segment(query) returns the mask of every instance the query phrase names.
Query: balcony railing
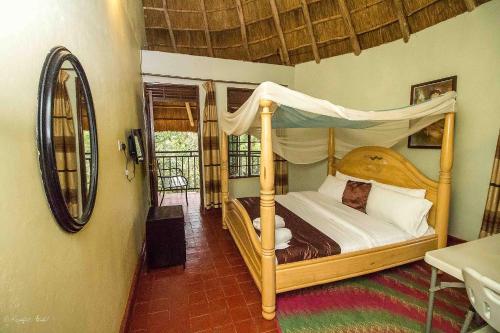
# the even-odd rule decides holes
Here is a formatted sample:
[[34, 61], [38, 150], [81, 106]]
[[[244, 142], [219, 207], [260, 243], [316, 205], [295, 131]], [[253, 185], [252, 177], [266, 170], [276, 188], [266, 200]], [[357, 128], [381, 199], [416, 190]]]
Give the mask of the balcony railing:
[[[188, 191], [198, 191], [200, 188], [199, 151], [156, 151], [156, 157], [158, 161], [158, 167], [162, 176], [171, 176], [175, 175], [176, 170], [172, 170], [172, 168], [177, 168], [183, 171], [183, 176], [188, 180]], [[164, 190], [161, 180], [158, 178], [158, 191], [169, 191], [168, 187]]]

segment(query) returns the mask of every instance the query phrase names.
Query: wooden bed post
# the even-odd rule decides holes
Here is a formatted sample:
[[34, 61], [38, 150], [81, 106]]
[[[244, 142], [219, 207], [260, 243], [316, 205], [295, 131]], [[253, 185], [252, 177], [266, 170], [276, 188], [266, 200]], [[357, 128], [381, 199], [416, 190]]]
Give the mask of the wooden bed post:
[[228, 135], [222, 130], [220, 134], [221, 142], [220, 146], [221, 150], [221, 167], [220, 171], [221, 183], [221, 189], [222, 211], [222, 229], [228, 229], [226, 222], [227, 211], [228, 191], [228, 177], [229, 179], [228, 172]]
[[447, 243], [447, 236], [449, 217], [449, 211], [451, 192], [451, 171], [453, 163], [454, 130], [454, 125], [455, 113], [447, 113], [445, 117], [445, 121], [440, 160], [440, 172], [438, 184], [438, 191], [436, 209], [436, 222], [435, 227], [438, 238], [438, 248], [446, 247]]
[[260, 207], [261, 229], [261, 245], [262, 249], [261, 268], [262, 279], [261, 284], [262, 288], [261, 292], [262, 300], [262, 314], [265, 319], [270, 320], [275, 317], [276, 286], [275, 241], [275, 216], [274, 185], [274, 163], [272, 147], [272, 129], [271, 118], [273, 113], [270, 109], [272, 102], [268, 100], [260, 100], [260, 106], [262, 107], [261, 114], [261, 148], [260, 171]]
[[336, 172], [335, 159], [335, 143], [334, 128], [329, 128], [328, 137], [328, 175], [330, 175], [334, 176]]

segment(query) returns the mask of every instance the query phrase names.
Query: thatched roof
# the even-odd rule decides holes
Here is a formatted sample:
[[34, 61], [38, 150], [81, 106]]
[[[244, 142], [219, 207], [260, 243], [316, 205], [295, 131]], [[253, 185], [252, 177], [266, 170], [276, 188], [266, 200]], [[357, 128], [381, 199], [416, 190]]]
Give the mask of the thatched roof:
[[293, 65], [312, 60], [320, 61], [320, 59], [352, 52], [359, 54], [362, 50], [402, 38], [407, 41], [411, 34], [419, 31], [479, 6], [490, 0], [143, 0], [147, 41], [147, 49], [162, 51], [268, 63]]
[[198, 86], [167, 84], [156, 84], [153, 83], [145, 85], [145, 92], [147, 108], [152, 104], [153, 108], [154, 126], [156, 131], [174, 131], [197, 132], [199, 124], [199, 107], [198, 103], [199, 97]]

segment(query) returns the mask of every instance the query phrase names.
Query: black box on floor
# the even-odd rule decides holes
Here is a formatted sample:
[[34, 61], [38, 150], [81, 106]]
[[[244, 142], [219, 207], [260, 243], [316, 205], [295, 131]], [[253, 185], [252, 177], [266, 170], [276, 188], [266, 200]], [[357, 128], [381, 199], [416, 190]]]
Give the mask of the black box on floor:
[[166, 267], [178, 265], [185, 265], [186, 259], [186, 245], [184, 225], [184, 217], [183, 210], [181, 205], [172, 206], [152, 207], [149, 210], [146, 225], [146, 252], [148, 267], [153, 268]]

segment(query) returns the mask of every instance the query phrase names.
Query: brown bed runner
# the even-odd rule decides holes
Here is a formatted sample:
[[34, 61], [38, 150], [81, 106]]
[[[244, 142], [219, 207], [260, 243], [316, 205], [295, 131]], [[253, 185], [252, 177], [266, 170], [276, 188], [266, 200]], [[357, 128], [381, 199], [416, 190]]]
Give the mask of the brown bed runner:
[[[295, 214], [283, 206], [276, 202], [275, 214], [283, 217], [286, 227], [292, 231], [292, 239], [288, 248], [281, 250], [276, 250], [275, 253], [277, 258], [278, 264], [290, 263], [304, 260], [322, 257], [338, 254], [341, 252], [340, 246], [333, 240], [328, 237]], [[252, 220], [260, 216], [260, 199], [256, 197], [237, 198], [244, 207]], [[255, 231], [260, 234], [259, 230]]]

